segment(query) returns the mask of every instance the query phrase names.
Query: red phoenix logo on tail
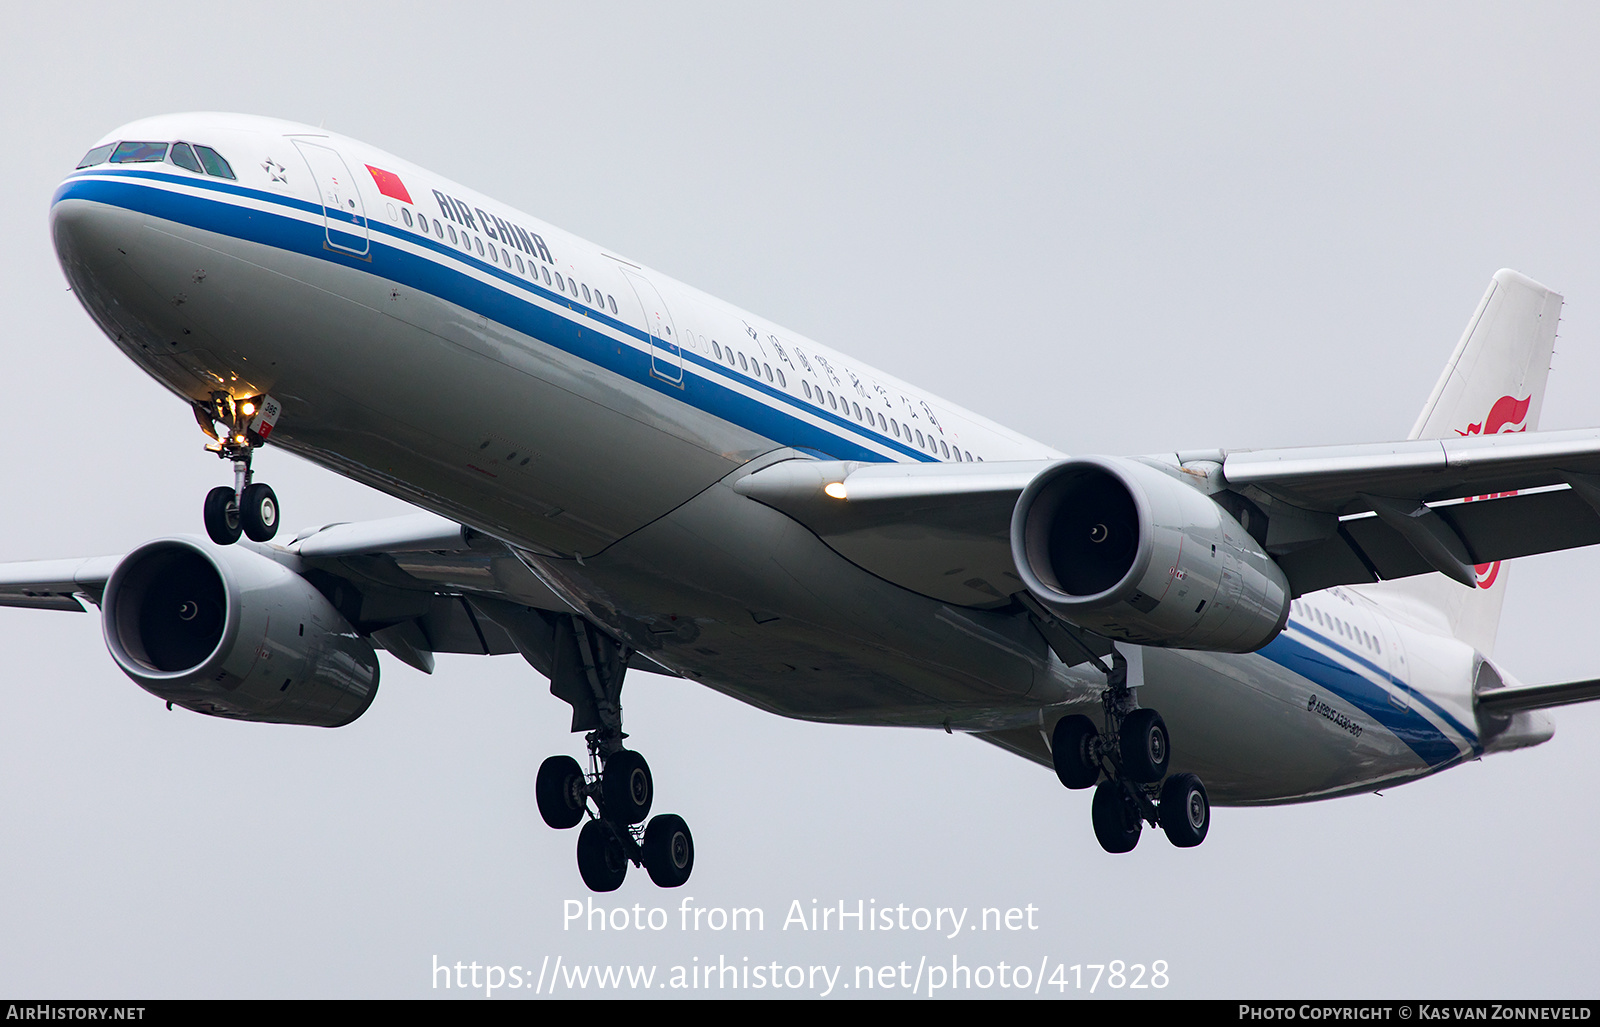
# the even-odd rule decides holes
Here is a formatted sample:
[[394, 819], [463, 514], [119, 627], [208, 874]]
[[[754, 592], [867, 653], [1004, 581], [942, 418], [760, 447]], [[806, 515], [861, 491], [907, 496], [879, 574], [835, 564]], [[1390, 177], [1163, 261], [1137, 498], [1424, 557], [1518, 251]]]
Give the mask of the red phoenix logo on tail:
[[[1526, 430], [1526, 422], [1531, 403], [1531, 396], [1519, 400], [1511, 396], [1503, 396], [1494, 402], [1483, 422], [1479, 424], [1469, 424], [1465, 431], [1457, 429], [1458, 435], [1465, 436], [1522, 432]], [[1501, 561], [1495, 561], [1491, 563], [1475, 565], [1478, 588], [1485, 589], [1492, 587], [1498, 577]], [[1515, 495], [1513, 491], [1488, 495], [1468, 497], [1467, 501], [1500, 498]]]

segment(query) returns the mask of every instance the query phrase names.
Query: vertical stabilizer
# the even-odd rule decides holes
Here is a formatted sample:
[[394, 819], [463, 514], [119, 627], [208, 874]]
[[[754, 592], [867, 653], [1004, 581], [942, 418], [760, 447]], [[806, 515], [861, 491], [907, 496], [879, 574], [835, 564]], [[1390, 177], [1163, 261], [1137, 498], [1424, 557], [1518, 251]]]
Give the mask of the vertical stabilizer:
[[[1441, 438], [1537, 430], [1563, 297], [1513, 270], [1497, 271], [1409, 435], [1410, 439]], [[1471, 590], [1436, 573], [1372, 586], [1374, 594], [1386, 592], [1422, 602], [1444, 614], [1454, 635], [1486, 654], [1492, 653], [1507, 582], [1507, 570], [1499, 561], [1477, 566], [1477, 588]]]

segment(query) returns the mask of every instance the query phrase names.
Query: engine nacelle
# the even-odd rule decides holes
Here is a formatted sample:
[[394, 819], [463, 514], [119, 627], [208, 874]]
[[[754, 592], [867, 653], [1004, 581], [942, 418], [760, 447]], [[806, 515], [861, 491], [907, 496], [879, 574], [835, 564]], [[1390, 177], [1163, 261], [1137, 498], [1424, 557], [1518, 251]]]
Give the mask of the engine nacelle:
[[214, 548], [192, 539], [174, 538], [148, 542], [124, 558], [109, 579], [102, 602], [104, 636], [114, 661], [139, 685], [160, 698], [197, 712], [242, 720], [334, 727], [352, 722], [370, 706], [378, 687], [379, 669], [375, 650], [308, 581], [283, 565], [243, 547]]
[[1253, 652], [1273, 639], [1288, 620], [1291, 593], [1284, 573], [1238, 521], [1207, 495], [1151, 466], [1133, 460], [1091, 457], [1066, 460], [1039, 474], [1020, 495], [1012, 517], [1011, 542], [1014, 562], [1026, 587], [1043, 604], [1069, 622], [1108, 637], [1137, 644], [1225, 652]]

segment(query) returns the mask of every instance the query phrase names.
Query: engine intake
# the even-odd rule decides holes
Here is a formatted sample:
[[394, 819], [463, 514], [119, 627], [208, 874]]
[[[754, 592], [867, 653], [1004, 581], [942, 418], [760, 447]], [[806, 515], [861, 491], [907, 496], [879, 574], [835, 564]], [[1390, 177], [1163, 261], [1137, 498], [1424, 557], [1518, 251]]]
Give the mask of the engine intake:
[[1108, 637], [1137, 644], [1226, 652], [1252, 652], [1273, 639], [1288, 619], [1291, 593], [1284, 573], [1243, 526], [1210, 496], [1154, 467], [1134, 460], [1088, 457], [1062, 461], [1039, 474], [1021, 494], [1012, 515], [1011, 538], [1013, 560], [1026, 587], [1043, 604], [1070, 622]]
[[240, 720], [336, 727], [353, 721], [367, 709], [376, 693], [379, 674], [376, 652], [307, 580], [276, 561], [242, 547], [212, 548], [192, 539], [176, 538], [148, 542], [125, 557], [109, 579], [103, 600], [103, 630], [112, 658], [127, 675], [153, 695], [197, 712]]

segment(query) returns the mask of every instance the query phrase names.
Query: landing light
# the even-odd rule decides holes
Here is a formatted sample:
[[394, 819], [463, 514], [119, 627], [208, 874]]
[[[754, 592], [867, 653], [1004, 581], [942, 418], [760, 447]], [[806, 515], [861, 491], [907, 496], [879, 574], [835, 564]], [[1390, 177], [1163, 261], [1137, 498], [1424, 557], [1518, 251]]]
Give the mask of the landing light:
[[847, 492], [845, 484], [841, 481], [828, 483], [824, 488], [824, 493], [833, 498], [843, 500], [847, 498]]

